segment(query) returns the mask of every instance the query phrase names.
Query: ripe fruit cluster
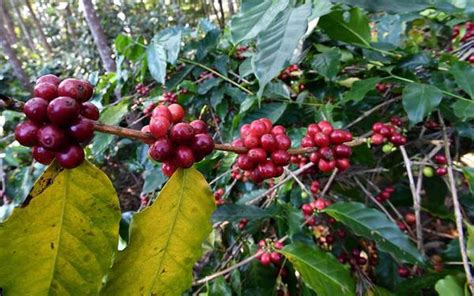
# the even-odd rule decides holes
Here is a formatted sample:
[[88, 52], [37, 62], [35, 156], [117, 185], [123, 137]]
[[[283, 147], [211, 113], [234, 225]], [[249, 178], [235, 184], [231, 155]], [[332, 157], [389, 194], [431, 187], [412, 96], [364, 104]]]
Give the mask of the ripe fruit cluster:
[[244, 147], [248, 149], [248, 153], [239, 155], [236, 162], [238, 168], [245, 171], [244, 176], [248, 176], [254, 183], [259, 183], [266, 179], [281, 176], [284, 170], [283, 167], [289, 164], [290, 160], [290, 156], [288, 150], [291, 146], [291, 139], [286, 135], [286, 131], [284, 127], [280, 125], [274, 126], [269, 118], [261, 118], [248, 124], [244, 124], [240, 129], [240, 137], [232, 142], [233, 147]]
[[[459, 41], [462, 45], [467, 44], [469, 44], [472, 39], [474, 36], [474, 22], [466, 22], [464, 25], [465, 29], [464, 36], [463, 34], [459, 40]], [[462, 25], [457, 25], [453, 27], [452, 39], [453, 41], [459, 37], [462, 31]], [[467, 61], [471, 63], [472, 64], [474, 64], [474, 54], [472, 54], [468, 57]]]
[[293, 77], [298, 77], [301, 75], [299, 66], [297, 64], [293, 64], [286, 68], [280, 73], [278, 78], [281, 80], [285, 81], [290, 79]]
[[243, 54], [250, 48], [247, 46], [239, 46], [236, 50], [234, 57], [238, 60], [242, 61], [245, 60], [246, 57]]
[[313, 216], [315, 212], [320, 211], [331, 205], [332, 203], [331, 201], [323, 198], [318, 198], [313, 201], [302, 205], [301, 210], [303, 214], [305, 220], [305, 224], [309, 226], [315, 226], [316, 224], [316, 220], [314, 216]]
[[341, 171], [347, 170], [350, 166], [349, 156], [350, 157], [352, 153], [351, 147], [343, 144], [352, 140], [352, 134], [347, 131], [339, 129], [334, 129], [332, 125], [327, 121], [321, 121], [321, 122], [308, 125], [306, 136], [301, 139], [301, 147], [319, 147], [318, 151], [311, 153], [309, 160], [318, 166], [318, 168], [321, 172], [325, 173], [333, 171], [336, 167]]
[[391, 143], [396, 146], [406, 145], [408, 139], [400, 133], [403, 122], [398, 116], [394, 116], [390, 118], [390, 123], [377, 122], [373, 124], [372, 129], [373, 134], [371, 137], [371, 143], [374, 145], [380, 145], [387, 141]]
[[138, 96], [143, 97], [144, 97], [148, 96], [150, 91], [149, 87], [143, 84], [144, 83], [140, 83], [135, 86], [135, 90]]
[[99, 117], [99, 112], [96, 106], [88, 102], [93, 93], [93, 87], [87, 81], [69, 78], [62, 81], [55, 75], [49, 74], [38, 78], [32, 98], [25, 103], [23, 110], [28, 120], [19, 124], [16, 128], [15, 133], [16, 140], [24, 146], [33, 147], [33, 156], [36, 161], [46, 165], [56, 159], [60, 166], [69, 169], [79, 166], [84, 161], [84, 151], [80, 144], [86, 144], [92, 139], [94, 130], [94, 123]]
[[352, 270], [356, 270], [357, 266], [362, 266], [367, 265], [368, 261], [366, 257], [368, 255], [364, 252], [360, 252], [362, 251], [357, 248], [353, 248], [349, 256], [347, 253], [342, 253], [342, 254], [338, 256], [338, 260], [343, 264], [344, 264], [348, 263], [351, 267]]
[[214, 148], [214, 142], [212, 138], [208, 133], [208, 126], [203, 120], [195, 120], [189, 123], [183, 122], [185, 112], [182, 106], [178, 104], [172, 104], [168, 106], [164, 105], [156, 106], [152, 112], [150, 123], [142, 128], [142, 132], [149, 133], [157, 140], [148, 143], [150, 147], [148, 152], [150, 157], [156, 161], [163, 162], [162, 169], [163, 173], [169, 177], [174, 173], [177, 168], [189, 168], [196, 162], [201, 161], [204, 157], [212, 152]]
[[215, 203], [216, 205], [220, 205], [224, 204], [224, 200], [221, 198], [224, 196], [225, 192], [224, 188], [218, 188], [214, 193]]
[[441, 165], [435, 169], [437, 170], [435, 171], [437, 176], [443, 176], [447, 174], [447, 169], [445, 165], [447, 165], [447, 160], [445, 155], [441, 154], [438, 154], [434, 156], [433, 160], [434, 160], [436, 164]]
[[376, 200], [380, 202], [383, 202], [388, 200], [392, 197], [391, 196], [395, 191], [394, 187], [390, 186], [387, 187], [375, 197]]
[[276, 249], [282, 249], [284, 244], [278, 241], [264, 240], [260, 240], [258, 244], [257, 259], [258, 260], [259, 260], [262, 265], [267, 266], [271, 264], [272, 263], [276, 266], [280, 266], [282, 257], [280, 253], [273, 251]]

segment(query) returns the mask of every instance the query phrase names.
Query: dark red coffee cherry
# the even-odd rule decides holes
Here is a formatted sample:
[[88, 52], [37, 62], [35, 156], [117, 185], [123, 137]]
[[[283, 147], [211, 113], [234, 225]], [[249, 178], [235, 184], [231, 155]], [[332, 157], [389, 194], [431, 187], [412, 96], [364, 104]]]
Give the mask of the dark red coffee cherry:
[[336, 166], [336, 161], [334, 160], [330, 160], [320, 159], [318, 163], [318, 167], [321, 172], [327, 173], [333, 171]]
[[262, 148], [266, 151], [270, 152], [278, 150], [277, 142], [272, 134], [265, 134], [261, 136], [260, 140], [260, 144]]
[[185, 112], [182, 106], [178, 104], [172, 104], [168, 106], [168, 108], [171, 113], [172, 117], [172, 121], [173, 123], [177, 123], [183, 120], [184, 116], [185, 116]]
[[51, 74], [47, 74], [42, 76], [37, 79], [36, 84], [44, 83], [44, 82], [52, 84], [57, 86], [60, 84], [61, 80], [60, 78], [55, 75]]
[[244, 154], [241, 154], [237, 159], [237, 164], [239, 168], [246, 171], [254, 169], [256, 167], [257, 163], [251, 159], [248, 155]]
[[250, 132], [249, 130], [250, 135], [252, 135], [256, 137], [260, 137], [267, 132], [267, 127], [265, 123], [261, 121], [257, 120], [254, 120], [250, 125]]
[[289, 137], [285, 134], [277, 134], [275, 137], [278, 147], [278, 150], [288, 150], [291, 146], [291, 141]]
[[402, 266], [398, 268], [398, 273], [400, 277], [405, 278], [410, 276], [410, 270], [407, 268]]
[[156, 117], [161, 116], [166, 117], [171, 123], [172, 119], [172, 115], [168, 107], [163, 105], [158, 105], [160, 106], [155, 107], [152, 112], [152, 117]]
[[76, 100], [80, 103], [84, 102], [88, 100], [92, 97], [93, 91], [93, 87], [89, 82], [82, 80], [71, 78], [63, 80], [58, 87], [58, 96], [64, 96], [72, 98]]
[[15, 138], [20, 144], [24, 146], [31, 147], [35, 146], [38, 142], [37, 137], [40, 127], [31, 121], [26, 121], [17, 125], [16, 129], [15, 130]]
[[41, 146], [50, 150], [58, 150], [64, 147], [67, 143], [67, 138], [64, 130], [54, 125], [50, 124], [40, 128], [38, 132], [38, 141]]
[[76, 140], [81, 143], [89, 140], [93, 137], [94, 129], [94, 123], [90, 120], [86, 118], [80, 117], [75, 121], [68, 127], [68, 131], [69, 135], [73, 137]]
[[337, 157], [344, 158], [348, 158], [350, 157], [352, 153], [352, 149], [348, 146], [343, 144], [339, 145], [337, 145], [334, 149], [334, 153]]
[[190, 147], [184, 146], [180, 146], [176, 148], [175, 155], [175, 161], [178, 166], [182, 168], [189, 168], [194, 164], [195, 160], [193, 152]]
[[266, 151], [264, 149], [260, 148], [251, 148], [247, 153], [247, 154], [251, 161], [258, 164], [259, 163], [263, 163], [266, 161], [267, 157]]
[[45, 82], [37, 84], [34, 88], [34, 89], [33, 93], [35, 97], [39, 97], [44, 99], [48, 101], [52, 100], [58, 96], [58, 88], [56, 85], [49, 83]]
[[279, 125], [277, 125], [273, 127], [271, 132], [274, 136], [282, 134], [283, 135], [287, 134], [286, 133], [286, 129], [283, 126]]
[[170, 135], [171, 140], [175, 143], [181, 144], [185, 144], [190, 142], [193, 138], [195, 133], [193, 128], [190, 124], [180, 122], [182, 123], [178, 123], [171, 128]]
[[205, 134], [208, 132], [208, 128], [207, 125], [204, 121], [200, 120], [195, 120], [190, 123], [190, 124], [193, 128], [196, 134]]
[[35, 97], [30, 99], [24, 104], [23, 111], [28, 118], [32, 121], [36, 123], [41, 124], [47, 121], [48, 117], [47, 116], [47, 110], [49, 102], [46, 100], [42, 98], [38, 97]]
[[330, 140], [332, 144], [341, 144], [345, 142], [346, 136], [346, 132], [342, 130], [336, 129], [330, 135]]
[[313, 140], [314, 144], [318, 147], [325, 147], [330, 145], [331, 140], [329, 136], [321, 132], [315, 134]]
[[52, 100], [49, 104], [47, 109], [47, 113], [49, 120], [53, 123], [57, 125], [67, 125], [75, 121], [78, 116], [79, 116], [81, 109], [80, 105], [77, 101], [70, 97], [57, 97], [56, 99]]
[[32, 150], [32, 154], [35, 160], [40, 163], [46, 165], [50, 164], [54, 159], [55, 157], [55, 153], [44, 148], [40, 146], [34, 146]]
[[173, 174], [178, 168], [174, 160], [166, 160], [168, 161], [164, 161], [162, 165], [162, 171], [165, 176], [170, 177], [173, 175]]
[[100, 115], [98, 108], [93, 104], [89, 102], [84, 102], [86, 103], [82, 103], [81, 109], [81, 113], [80, 114], [84, 117], [95, 121], [99, 119]]
[[158, 139], [163, 137], [167, 135], [168, 131], [169, 128], [171, 124], [169, 120], [166, 117], [160, 116], [156, 117], [152, 117], [149, 126], [150, 133], [156, 138]]
[[279, 150], [272, 153], [271, 156], [272, 161], [278, 166], [285, 166], [289, 164], [290, 160], [290, 156], [288, 152], [284, 150]]
[[260, 140], [258, 136], [250, 135], [248, 135], [244, 140], [244, 146], [249, 149], [255, 148], [260, 146]]
[[165, 138], [157, 140], [153, 144], [149, 149], [149, 154], [152, 159], [162, 162], [171, 157], [173, 153], [173, 146], [170, 140], [166, 138]]
[[[205, 133], [201, 133], [195, 135], [191, 143], [191, 147], [196, 156], [201, 156], [203, 157], [211, 153], [214, 149], [214, 142], [211, 136]], [[201, 157], [197, 157], [195, 158], [199, 158]]]
[[84, 152], [82, 147], [78, 145], [70, 145], [56, 154], [56, 159], [59, 165], [64, 168], [69, 169], [71, 169], [77, 167], [83, 162], [85, 157]]

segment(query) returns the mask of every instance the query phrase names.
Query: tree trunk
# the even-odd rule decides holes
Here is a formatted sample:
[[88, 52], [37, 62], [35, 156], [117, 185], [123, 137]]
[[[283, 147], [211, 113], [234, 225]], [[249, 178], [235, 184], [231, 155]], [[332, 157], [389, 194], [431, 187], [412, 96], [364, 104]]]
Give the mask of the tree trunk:
[[20, 10], [19, 11], [18, 3], [15, 4], [13, 0], [10, 0], [10, 6], [13, 7], [17, 15], [21, 30], [23, 34], [25, 34], [26, 43], [28, 48], [30, 48], [30, 50], [35, 51], [35, 48], [32, 37], [29, 30], [28, 29], [23, 21]]
[[42, 25], [38, 19], [29, 1], [30, 0], [25, 0], [25, 3], [30, 13], [34, 23], [38, 30], [40, 39], [43, 44], [44, 48], [46, 49], [49, 54], [51, 54], [53, 53], [51, 48], [43, 31], [43, 27]]
[[235, 10], [233, 0], [229, 0], [227, 1], [230, 15], [234, 15], [235, 14]]
[[84, 12], [85, 17], [90, 30], [92, 34], [100, 55], [102, 61], [107, 72], [116, 72], [116, 66], [115, 62], [112, 58], [112, 53], [111, 49], [108, 45], [105, 33], [101, 25], [92, 3], [91, 0], [81, 0], [83, 6]]
[[21, 83], [26, 90], [31, 91], [31, 85], [29, 79], [27, 75], [24, 71], [22, 67], [21, 63], [18, 59], [15, 52], [12, 48], [7, 37], [6, 38], [7, 34], [2, 20], [0, 18], [0, 43], [2, 47], [3, 51], [8, 58], [8, 62], [11, 64], [14, 74]]
[[14, 24], [6, 6], [4, 1], [0, 0], [0, 18], [4, 20], [4, 24], [6, 28], [6, 32], [10, 41], [11, 45], [17, 42], [17, 36], [16, 36]]

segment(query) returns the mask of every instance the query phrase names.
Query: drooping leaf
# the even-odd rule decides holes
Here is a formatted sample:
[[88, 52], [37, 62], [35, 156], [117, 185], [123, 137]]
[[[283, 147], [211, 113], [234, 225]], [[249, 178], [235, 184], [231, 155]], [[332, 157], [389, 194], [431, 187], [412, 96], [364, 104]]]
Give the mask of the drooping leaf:
[[439, 280], [436, 284], [434, 289], [438, 292], [439, 296], [463, 296], [465, 295], [462, 284], [453, 276], [449, 275], [444, 278]]
[[329, 80], [333, 80], [339, 71], [340, 67], [340, 63], [341, 55], [340, 50], [336, 48], [332, 48], [332, 49], [320, 54], [315, 55], [311, 64], [312, 68], [318, 72], [318, 74], [323, 76]]
[[155, 80], [163, 85], [165, 82], [166, 72], [167, 60], [165, 47], [161, 44], [154, 40], [148, 45], [146, 53], [147, 53], [147, 63], [150, 73]]
[[362, 100], [369, 91], [374, 90], [377, 84], [381, 79], [378, 77], [372, 77], [374, 78], [369, 78], [364, 80], [360, 80], [353, 83], [350, 91], [348, 91], [345, 95], [345, 100], [349, 101], [352, 100], [357, 102]]
[[110, 181], [104, 173], [86, 161], [80, 166], [71, 170], [60, 169], [53, 163], [35, 184], [27, 200], [29, 204], [22, 208], [17, 208], [9, 219], [0, 226], [0, 239], [1, 243], [0, 254], [0, 285], [7, 295], [66, 295], [70, 294], [95, 295], [99, 292], [103, 277], [107, 274], [117, 247], [120, 216], [118, 198]]
[[289, 62], [299, 42], [301, 37], [305, 34], [307, 26], [307, 19], [311, 12], [311, 5], [307, 4], [294, 8], [289, 8], [279, 13], [266, 30], [258, 34], [257, 41], [257, 51], [252, 60], [254, 72], [259, 81], [259, 97], [263, 92], [264, 88], [268, 82], [278, 75]]
[[[131, 226], [130, 242], [127, 248], [118, 254], [116, 261], [110, 273], [103, 291], [103, 295], [179, 295], [191, 285], [192, 277], [192, 266], [200, 256], [202, 243], [211, 231], [211, 215], [215, 208], [213, 196], [207, 183], [199, 172], [192, 168], [187, 170], [180, 169], [172, 176], [160, 193], [153, 205], [141, 212], [134, 215]], [[135, 279], [138, 274], [141, 280]]]
[[457, 62], [451, 67], [450, 71], [453, 75], [458, 86], [462, 89], [473, 99], [474, 99], [474, 87], [473, 83], [474, 79], [474, 67], [466, 63]]
[[275, 1], [269, 0], [250, 0], [242, 3], [241, 11], [232, 18], [230, 27], [231, 31], [232, 41], [236, 44], [242, 41], [254, 38], [257, 34], [266, 29], [276, 16], [280, 12], [288, 6], [288, 0], [279, 0]]
[[423, 263], [423, 258], [413, 244], [409, 240], [406, 234], [405, 234], [381, 212], [372, 208], [367, 208], [364, 204], [356, 202], [340, 202], [332, 205], [324, 210], [326, 213], [345, 225], [357, 234], [371, 240], [373, 240], [377, 243], [377, 247], [382, 251], [386, 252], [399, 259], [411, 263]]
[[340, 263], [334, 256], [327, 252], [322, 251], [315, 247], [298, 242], [284, 247], [281, 252], [293, 265], [296, 270], [300, 273], [305, 283], [319, 295], [355, 295], [355, 285], [348, 268]]
[[319, 25], [331, 39], [339, 40], [344, 42], [366, 46], [370, 46], [370, 32], [369, 21], [366, 15], [358, 8], [354, 8], [349, 11], [349, 16], [347, 20], [344, 16], [344, 12], [340, 10], [335, 11], [320, 18]]
[[474, 100], [457, 100], [452, 106], [455, 115], [462, 120], [469, 120], [474, 118]]
[[153, 43], [161, 45], [165, 49], [166, 55], [166, 60], [171, 64], [175, 64], [177, 60], [181, 45], [181, 35], [182, 33], [180, 28], [176, 27], [171, 27], [163, 30], [159, 32], [153, 37], [152, 42]]
[[250, 122], [259, 118], [266, 117], [270, 119], [273, 123], [277, 122], [280, 117], [282, 116], [286, 109], [288, 105], [289, 104], [283, 103], [268, 103], [270, 104], [265, 104], [259, 109], [246, 116], [244, 121], [246, 122]]
[[415, 124], [422, 121], [424, 117], [434, 110], [440, 103], [442, 99], [443, 93], [436, 87], [431, 85], [415, 83], [411, 83], [403, 89], [402, 100], [403, 106], [408, 115], [409, 120], [411, 124]]

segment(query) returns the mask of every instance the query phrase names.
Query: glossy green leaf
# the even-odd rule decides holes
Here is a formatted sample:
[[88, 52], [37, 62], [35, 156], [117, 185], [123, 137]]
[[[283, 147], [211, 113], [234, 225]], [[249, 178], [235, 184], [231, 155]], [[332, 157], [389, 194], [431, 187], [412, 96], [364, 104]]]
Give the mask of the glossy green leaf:
[[288, 7], [288, 0], [278, 0], [274, 1], [270, 0], [251, 0], [242, 2], [241, 11], [232, 18], [230, 27], [231, 31], [232, 41], [237, 44], [242, 41], [254, 38], [257, 34], [266, 29], [276, 16], [280, 12]]
[[103, 291], [103, 295], [179, 295], [191, 286], [192, 276], [192, 267], [201, 255], [201, 245], [211, 231], [211, 215], [215, 208], [214, 198], [204, 177], [196, 170], [191, 168], [186, 170], [180, 169], [171, 177], [160, 193], [153, 205], [141, 212], [134, 215], [131, 225], [130, 242], [126, 249], [118, 254], [116, 261], [108, 277], [108, 281]]
[[[404, 13], [420, 11], [432, 6], [439, 6], [443, 3], [444, 7], [452, 7], [445, 1], [421, 0], [395, 0], [397, 1], [389, 0], [335, 0], [335, 2], [342, 3], [355, 6], [362, 7], [367, 10], [372, 11], [377, 11], [395, 13]], [[435, 4], [438, 3], [438, 5]]]
[[294, 51], [298, 45], [301, 38], [306, 33], [307, 23], [307, 19], [311, 12], [311, 5], [307, 4], [294, 8], [290, 8], [280, 12], [266, 30], [258, 34], [257, 41], [257, 51], [252, 60], [255, 75], [259, 81], [259, 96], [261, 96], [266, 85], [269, 82], [281, 72], [289, 63]]
[[364, 80], [357, 81], [353, 83], [351, 89], [345, 95], [345, 100], [350, 101], [355, 101], [357, 102], [363, 100], [367, 93], [370, 91], [374, 90], [377, 84], [381, 80], [378, 76], [373, 78], [369, 78]]
[[474, 168], [470, 167], [464, 167], [463, 170], [464, 175], [468, 183], [471, 194], [474, 196]]
[[274, 124], [278, 121], [285, 111], [288, 105], [289, 104], [283, 103], [267, 103], [262, 106], [262, 107], [248, 115], [245, 119], [245, 122], [250, 122], [259, 118], [266, 117], [270, 119]]
[[474, 77], [474, 67], [467, 63], [456, 62], [451, 68], [450, 71], [453, 75], [458, 86], [462, 89], [473, 99], [474, 99], [474, 83], [473, 85]]
[[470, 120], [474, 118], [474, 100], [457, 100], [452, 106], [455, 115], [459, 118], [463, 120]]
[[237, 222], [244, 218], [251, 220], [261, 219], [269, 217], [271, 214], [268, 210], [264, 209], [254, 206], [243, 205], [233, 204], [227, 204], [218, 207], [218, 208], [214, 213], [212, 217], [214, 222], [226, 221]]
[[323, 211], [348, 227], [355, 233], [368, 239], [373, 240], [377, 243], [377, 247], [382, 251], [386, 252], [399, 259], [411, 263], [423, 263], [423, 258], [415, 247], [410, 241], [406, 234], [405, 234], [381, 212], [372, 208], [367, 208], [364, 204], [356, 202], [338, 202]]
[[369, 21], [367, 17], [363, 12], [363, 11], [357, 8], [354, 8], [349, 11], [349, 15], [347, 19], [344, 16], [344, 12], [340, 10], [335, 11], [320, 18], [319, 27], [322, 28], [329, 37], [333, 39], [343, 41], [348, 43], [361, 45], [364, 46], [370, 46], [370, 32]]
[[154, 79], [158, 82], [163, 84], [165, 83], [167, 62], [166, 51], [163, 45], [159, 43], [155, 40], [151, 40], [153, 41], [148, 45], [146, 53], [147, 53], [147, 63], [150, 73]]
[[293, 265], [296, 270], [300, 273], [305, 283], [319, 295], [323, 296], [328, 295], [355, 295], [355, 285], [348, 268], [340, 263], [332, 254], [323, 251], [313, 246], [308, 245], [298, 242], [284, 247], [281, 252]]
[[436, 87], [431, 85], [415, 83], [411, 83], [403, 89], [402, 100], [403, 106], [408, 115], [409, 120], [411, 124], [415, 124], [422, 121], [424, 117], [431, 113], [440, 103], [443, 95], [441, 91]]
[[28, 205], [15, 209], [11, 217], [0, 226], [0, 239], [1, 243], [0, 254], [0, 286], [4, 289], [5, 295], [97, 295], [102, 285], [102, 279], [108, 272], [117, 247], [120, 216], [118, 198], [111, 182], [102, 171], [85, 161], [81, 166], [71, 170], [60, 169], [54, 164], [49, 167], [35, 184], [27, 199]]
[[166, 53], [166, 61], [171, 64], [175, 64], [177, 60], [181, 45], [181, 29], [177, 27], [171, 27], [163, 30], [157, 33], [153, 38], [151, 43], [157, 44], [161, 45], [164, 49]]
[[439, 296], [463, 296], [465, 295], [462, 284], [453, 276], [449, 275], [444, 278], [438, 281], [435, 286], [435, 290], [437, 291]]
[[340, 67], [340, 63], [341, 55], [340, 50], [336, 48], [332, 48], [332, 49], [320, 54], [315, 55], [313, 59], [311, 64], [312, 68], [318, 72], [318, 74], [323, 76], [329, 80], [333, 80], [339, 71]]
[[465, 223], [467, 230], [467, 241], [466, 245], [467, 255], [468, 256], [470, 261], [473, 262], [474, 262], [474, 226], [468, 223]]

